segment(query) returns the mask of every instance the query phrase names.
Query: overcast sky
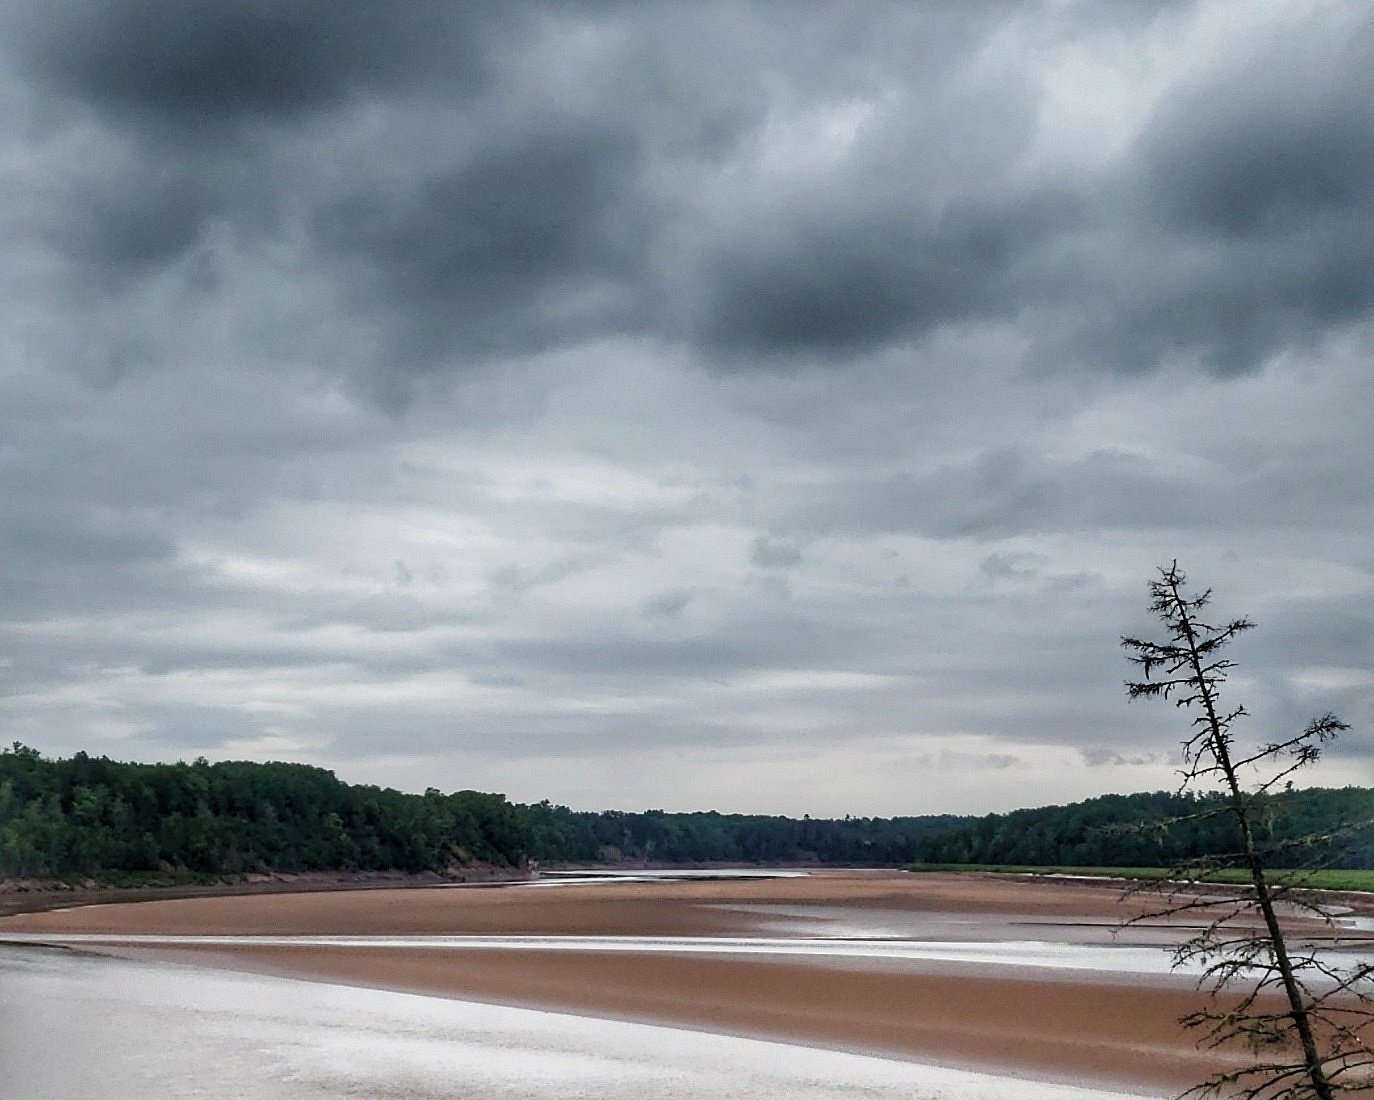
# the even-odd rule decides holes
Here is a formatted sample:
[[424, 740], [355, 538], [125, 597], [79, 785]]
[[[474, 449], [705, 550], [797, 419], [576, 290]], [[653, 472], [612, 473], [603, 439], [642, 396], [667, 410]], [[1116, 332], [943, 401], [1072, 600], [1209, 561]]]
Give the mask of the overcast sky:
[[1228, 696], [1254, 712], [1240, 735], [1267, 739], [1330, 709], [1355, 725], [1311, 780], [1374, 785], [1374, 21], [1368, 1], [480, 4], [280, 0], [3, 0], [0, 21], [0, 294], [0, 720], [4, 741], [124, 759], [294, 759], [407, 790], [477, 788], [576, 806], [862, 815], [982, 811], [1171, 785], [1184, 718], [1167, 705], [1125, 702], [1121, 634], [1149, 634], [1146, 583], [1175, 556], [1226, 616], [1251, 615]]

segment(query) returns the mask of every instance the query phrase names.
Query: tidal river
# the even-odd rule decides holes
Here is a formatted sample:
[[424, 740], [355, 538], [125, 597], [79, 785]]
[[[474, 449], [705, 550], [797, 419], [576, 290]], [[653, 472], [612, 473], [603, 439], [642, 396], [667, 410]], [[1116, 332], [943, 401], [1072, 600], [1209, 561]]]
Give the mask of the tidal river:
[[1128, 1094], [1027, 1081], [867, 1056], [662, 1027], [151, 962], [133, 962], [58, 949], [0, 946], [0, 1077], [7, 1100], [116, 1100], [362, 1098], [369, 1100], [578, 1100], [887, 1100], [999, 1100], [1012, 1095], [1030, 1100], [1116, 1100]]

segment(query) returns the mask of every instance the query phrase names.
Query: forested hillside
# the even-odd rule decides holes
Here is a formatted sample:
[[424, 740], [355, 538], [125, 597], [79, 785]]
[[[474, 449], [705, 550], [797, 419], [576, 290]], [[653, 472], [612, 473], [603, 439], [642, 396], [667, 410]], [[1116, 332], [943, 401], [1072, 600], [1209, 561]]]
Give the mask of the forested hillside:
[[185, 871], [213, 874], [334, 870], [452, 871], [474, 862], [515, 868], [531, 857], [548, 862], [655, 861], [816, 862], [897, 865], [919, 857], [924, 838], [967, 819], [950, 817], [820, 820], [715, 813], [577, 812], [545, 802], [529, 806], [513, 804], [502, 795], [474, 792], [407, 794], [390, 789], [346, 784], [324, 769], [293, 763], [133, 764], [76, 754], [72, 759], [52, 760], [18, 744], [0, 752], [0, 878]]
[[970, 819], [948, 815], [890, 818], [849, 817], [838, 820], [703, 812], [669, 813], [657, 809], [640, 812], [605, 811], [589, 814], [543, 803], [520, 808], [530, 828], [530, 851], [542, 859], [582, 862], [621, 861], [787, 863], [812, 861], [830, 864], [899, 866], [919, 857], [926, 839]]
[[[0, 751], [0, 878], [79, 875], [114, 876], [179, 871], [223, 876], [254, 872], [361, 871], [457, 872], [475, 863], [514, 868], [533, 857], [545, 862], [793, 863], [896, 866], [911, 863], [1167, 866], [1199, 854], [1231, 851], [1225, 818], [1200, 816], [1209, 800], [1174, 794], [1110, 795], [1080, 803], [971, 818], [937, 815], [890, 818], [819, 819], [703, 812], [581, 812], [548, 803], [512, 804], [502, 795], [472, 791], [412, 793], [341, 782], [332, 772], [303, 764], [249, 762], [153, 764], [122, 763], [80, 754], [56, 761], [18, 744]], [[1315, 849], [1283, 849], [1285, 839], [1330, 832], [1374, 818], [1374, 790], [1348, 789], [1293, 791], [1272, 797], [1262, 813], [1268, 839], [1279, 846], [1273, 865], [1308, 860]], [[1374, 868], [1374, 832], [1367, 828], [1335, 846], [1315, 850], [1333, 866]], [[1182, 817], [1193, 819], [1160, 831], [1137, 826]]]
[[520, 813], [501, 796], [468, 791], [444, 796], [436, 791], [420, 796], [374, 787], [348, 786], [324, 769], [289, 763], [122, 764], [80, 753], [68, 760], [49, 760], [18, 744], [0, 753], [0, 876], [28, 876], [179, 870], [232, 874], [249, 871], [361, 869], [433, 870], [464, 859], [511, 865], [523, 856], [527, 840]]
[[[1077, 803], [988, 815], [931, 837], [924, 843], [922, 862], [944, 864], [1007, 864], [1041, 866], [1102, 866], [1169, 867], [1200, 856], [1234, 853], [1239, 844], [1231, 816], [1207, 813], [1221, 800], [1202, 795], [1162, 793], [1108, 795]], [[1338, 789], [1306, 789], [1278, 793], [1263, 801], [1256, 816], [1269, 866], [1288, 867], [1320, 864], [1340, 868], [1374, 868], [1374, 790], [1351, 787]], [[1169, 827], [1148, 827], [1171, 821]]]

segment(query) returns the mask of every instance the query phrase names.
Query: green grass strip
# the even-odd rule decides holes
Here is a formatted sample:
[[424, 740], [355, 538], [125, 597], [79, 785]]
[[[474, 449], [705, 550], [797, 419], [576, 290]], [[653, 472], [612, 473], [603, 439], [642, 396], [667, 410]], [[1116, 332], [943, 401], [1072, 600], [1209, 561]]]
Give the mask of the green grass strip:
[[[1176, 868], [1043, 866], [999, 864], [928, 864], [910, 864], [905, 869], [914, 872], [983, 872], [1013, 874], [1102, 877], [1136, 880], [1156, 880], [1182, 877]], [[1272, 868], [1267, 872], [1275, 883], [1283, 884], [1291, 880], [1294, 885], [1315, 889], [1374, 892], [1374, 870], [1321, 869], [1317, 870], [1295, 870]], [[1200, 881], [1227, 884], [1249, 884], [1248, 873], [1242, 868], [1212, 870], [1195, 877]]]

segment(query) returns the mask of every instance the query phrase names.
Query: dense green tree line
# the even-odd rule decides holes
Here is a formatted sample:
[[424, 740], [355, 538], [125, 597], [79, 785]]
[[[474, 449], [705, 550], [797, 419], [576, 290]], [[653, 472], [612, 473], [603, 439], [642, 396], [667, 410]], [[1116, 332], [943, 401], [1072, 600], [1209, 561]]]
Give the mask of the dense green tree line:
[[[173, 870], [211, 874], [353, 870], [453, 871], [474, 862], [515, 868], [531, 857], [549, 863], [736, 862], [895, 866], [915, 862], [1102, 866], [1166, 866], [1203, 854], [1230, 851], [1223, 817], [1207, 815], [1208, 799], [1174, 794], [1111, 795], [1083, 802], [976, 818], [935, 815], [894, 818], [819, 819], [706, 812], [581, 812], [546, 802], [519, 806], [499, 795], [472, 791], [412, 793], [340, 782], [331, 771], [296, 763], [121, 763], [80, 753], [69, 759], [48, 759], [18, 744], [0, 751], [0, 877], [133, 874]], [[1374, 790], [1303, 790], [1274, 796], [1264, 808], [1265, 836], [1280, 848], [1274, 865], [1301, 862], [1316, 853], [1333, 866], [1374, 868], [1374, 836], [1368, 828], [1330, 848], [1283, 849], [1285, 841], [1374, 818]], [[1167, 830], [1139, 826], [1184, 817]]]
[[328, 770], [292, 763], [122, 764], [80, 753], [67, 760], [45, 760], [36, 751], [17, 745], [0, 753], [0, 874], [7, 877], [179, 870], [213, 873], [355, 869], [436, 870], [475, 859], [506, 866], [519, 862], [528, 848], [528, 834], [520, 812], [501, 796], [470, 791], [408, 795], [394, 790], [343, 784]]
[[951, 817], [811, 819], [710, 813], [579, 812], [545, 802], [528, 806], [510, 803], [501, 795], [467, 791], [418, 795], [340, 782], [331, 771], [300, 764], [243, 762], [155, 764], [121, 763], [80, 753], [56, 761], [18, 744], [0, 752], [0, 878], [183, 870], [214, 874], [326, 870], [450, 871], [473, 861], [514, 868], [530, 857], [549, 862], [796, 862], [896, 865], [918, 857], [923, 838], [964, 819]]
[[[921, 862], [948, 864], [1016, 864], [1021, 865], [1170, 867], [1205, 856], [1224, 857], [1237, 851], [1239, 842], [1233, 818], [1221, 812], [1221, 796], [1169, 793], [1103, 796], [1078, 803], [988, 815], [929, 838], [923, 846]], [[1321, 866], [1374, 869], [1374, 790], [1353, 788], [1288, 790], [1257, 801], [1255, 817], [1268, 864], [1275, 867]]]
[[670, 813], [658, 809], [635, 813], [617, 811], [577, 812], [544, 803], [523, 808], [531, 822], [532, 848], [541, 858], [583, 862], [650, 861], [672, 863], [711, 862], [779, 863], [816, 862], [840, 865], [900, 865], [918, 856], [926, 838], [967, 819], [950, 816], [820, 819], [704, 812]]

